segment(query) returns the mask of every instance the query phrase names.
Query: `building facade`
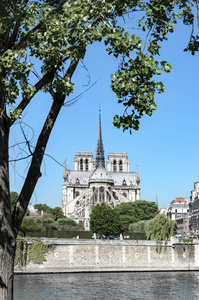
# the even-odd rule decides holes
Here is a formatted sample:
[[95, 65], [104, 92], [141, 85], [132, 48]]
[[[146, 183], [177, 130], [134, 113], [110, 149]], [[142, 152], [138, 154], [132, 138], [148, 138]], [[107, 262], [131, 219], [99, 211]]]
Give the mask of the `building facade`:
[[190, 202], [189, 206], [190, 208], [190, 230], [194, 235], [198, 235], [199, 233], [199, 183], [198, 181], [194, 183], [194, 190], [191, 191]]
[[189, 207], [188, 198], [184, 198], [180, 197], [181, 198], [177, 198], [170, 203], [169, 204], [167, 211], [167, 214], [168, 218], [174, 221], [176, 221], [177, 225], [177, 234], [184, 236], [186, 236], [189, 232], [189, 221], [190, 217], [189, 212]]
[[69, 170], [65, 164], [63, 179], [62, 209], [64, 213], [64, 215], [83, 225], [87, 231], [89, 228], [90, 215], [94, 207], [98, 203], [105, 202], [113, 208], [118, 204], [125, 202], [133, 202], [140, 199], [140, 180], [137, 166], [137, 172], [129, 172], [129, 161], [126, 153], [109, 153], [105, 167], [104, 149], [102, 140], [101, 123], [101, 113], [99, 113], [98, 138], [96, 152], [96, 158], [94, 159], [92, 152], [77, 152], [74, 161], [74, 170]]

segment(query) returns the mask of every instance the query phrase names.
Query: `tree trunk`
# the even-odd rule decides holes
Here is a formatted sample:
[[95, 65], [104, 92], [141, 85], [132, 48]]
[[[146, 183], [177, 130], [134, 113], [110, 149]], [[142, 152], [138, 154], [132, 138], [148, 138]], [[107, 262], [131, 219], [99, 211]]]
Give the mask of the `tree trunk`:
[[13, 298], [13, 287], [14, 271], [14, 267], [15, 247], [15, 239], [12, 238], [8, 232], [7, 231], [1, 239], [0, 252], [0, 299], [3, 300], [12, 300]]
[[32, 156], [32, 160], [25, 180], [12, 216], [12, 221], [15, 235], [16, 237], [20, 227], [21, 223], [27, 209], [30, 199], [35, 188], [38, 180], [42, 175], [40, 170], [43, 159], [48, 141], [56, 120], [62, 107], [64, 103], [65, 96], [61, 95], [56, 96], [55, 98], [40, 134], [38, 138], [36, 146]]
[[[12, 300], [13, 298], [14, 261], [16, 245], [16, 240], [18, 232], [29, 202], [38, 180], [41, 175], [40, 170], [41, 165], [48, 140], [56, 120], [63, 105], [66, 96], [61, 93], [55, 93], [52, 105], [38, 139], [36, 147], [33, 154], [31, 164], [23, 186], [13, 213], [11, 214], [10, 194], [9, 185], [8, 151], [9, 147], [8, 140], [9, 142], [9, 125], [10, 127], [9, 119], [6, 114], [5, 100], [0, 94], [0, 300]], [[66, 73], [67, 79], [70, 81], [79, 61], [72, 61]]]
[[0, 300], [9, 300], [13, 299], [13, 287], [14, 263], [15, 245], [16, 241], [12, 224], [11, 213], [10, 201], [9, 180], [8, 155], [9, 124], [8, 119], [5, 112], [5, 106], [1, 104], [4, 101], [0, 98], [1, 103], [0, 106], [1, 109], [0, 114]]

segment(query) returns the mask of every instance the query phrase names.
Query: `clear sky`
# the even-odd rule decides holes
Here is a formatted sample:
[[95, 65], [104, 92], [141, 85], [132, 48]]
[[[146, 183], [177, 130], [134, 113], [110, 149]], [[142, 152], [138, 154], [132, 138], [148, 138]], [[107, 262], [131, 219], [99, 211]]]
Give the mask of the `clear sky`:
[[[178, 197], [189, 197], [195, 181], [199, 181], [199, 159], [198, 114], [199, 110], [198, 93], [198, 66], [199, 58], [197, 53], [194, 57], [189, 53], [183, 51], [189, 38], [190, 30], [182, 26], [178, 26], [176, 32], [169, 36], [169, 40], [163, 44], [160, 58], [169, 62], [172, 66], [171, 74], [164, 74], [157, 78], [165, 84], [166, 92], [155, 97], [158, 108], [151, 117], [145, 115], [141, 121], [140, 130], [131, 134], [117, 129], [112, 125], [113, 116], [123, 110], [121, 104], [117, 104], [117, 98], [110, 88], [110, 74], [115, 72], [117, 65], [116, 59], [107, 56], [103, 44], [97, 44], [89, 47], [84, 63], [89, 72], [91, 83], [97, 82], [93, 87], [83, 94], [77, 103], [70, 107], [63, 108], [55, 126], [47, 147], [46, 153], [53, 157], [62, 164], [66, 160], [67, 167], [73, 170], [74, 166], [73, 160], [77, 151], [84, 151], [93, 152], [94, 156], [97, 142], [99, 105], [101, 105], [102, 135], [106, 159], [109, 152], [127, 152], [130, 163], [130, 171], [135, 172], [138, 165], [141, 182], [141, 200], [155, 201], [157, 195], [159, 207], [167, 207], [169, 202]], [[42, 176], [39, 180], [34, 194], [31, 200], [31, 204], [44, 203], [52, 207], [61, 206], [63, 173], [63, 168], [50, 158], [46, 156], [42, 168]], [[51, 102], [50, 96], [40, 93], [25, 113], [24, 121], [34, 127], [34, 141], [37, 136]], [[19, 193], [23, 182], [24, 173], [27, 169], [25, 162], [18, 162], [14, 167], [10, 166], [11, 180], [11, 190]], [[86, 70], [80, 64], [73, 80], [76, 86], [74, 91], [69, 100], [86, 90], [88, 79]], [[20, 140], [20, 134], [16, 125], [11, 131], [11, 144]], [[28, 130], [29, 138], [33, 132]]]

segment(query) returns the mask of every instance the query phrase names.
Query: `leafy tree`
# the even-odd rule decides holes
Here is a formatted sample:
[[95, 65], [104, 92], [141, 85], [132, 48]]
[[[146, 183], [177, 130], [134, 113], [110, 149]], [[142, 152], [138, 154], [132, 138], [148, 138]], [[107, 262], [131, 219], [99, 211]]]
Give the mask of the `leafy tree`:
[[64, 215], [62, 209], [60, 207], [56, 207], [52, 209], [52, 216], [55, 221], [56, 221], [60, 218], [64, 218]]
[[120, 215], [120, 217], [122, 224], [123, 231], [128, 231], [129, 227], [129, 224], [136, 222], [136, 220], [135, 215]]
[[79, 224], [72, 219], [65, 217], [63, 218], [59, 218], [57, 219], [58, 229], [69, 231], [72, 230], [72, 231], [77, 230], [75, 231], [79, 230], [83, 230], [84, 229], [82, 225], [80, 224]]
[[[0, 299], [5, 300], [13, 298], [13, 272], [16, 238], [31, 197], [41, 173], [40, 169], [47, 143], [57, 118], [66, 101], [67, 97], [73, 91], [74, 85], [72, 81], [73, 74], [78, 70], [78, 62], [85, 58], [87, 46], [97, 42], [104, 42], [108, 54], [120, 59], [120, 63], [116, 72], [112, 76], [111, 87], [118, 97], [118, 102], [124, 105], [124, 116], [115, 115], [114, 124], [117, 128], [122, 126], [124, 130], [139, 129], [139, 119], [146, 114], [151, 115], [156, 106], [154, 99], [154, 94], [164, 92], [163, 83], [154, 80], [162, 71], [169, 72], [170, 66], [164, 61], [159, 64], [152, 56], [157, 55], [160, 47], [159, 42], [165, 39], [168, 32], [172, 32], [177, 14], [173, 13], [174, 5], [179, 2], [186, 18], [189, 11], [189, 1], [152, 0], [148, 2], [125, 0], [96, 1], [88, 0], [59, 1], [51, 0], [2, 0], [0, 14], [0, 153], [0, 258], [2, 264], [0, 272]], [[48, 93], [51, 99], [50, 108], [46, 115], [46, 119], [34, 146], [25, 135], [24, 143], [27, 147], [24, 152], [30, 160], [24, 182], [13, 212], [11, 210], [9, 183], [9, 144], [11, 128], [15, 122], [33, 102], [34, 98], [41, 91]], [[118, 19], [130, 13], [135, 13], [142, 10], [146, 15], [146, 20], [140, 20], [139, 26], [150, 29], [149, 39], [142, 45], [142, 40], [134, 33], [126, 32], [125, 26], [119, 25]], [[37, 75], [32, 82], [32, 74]], [[37, 71], [35, 72], [35, 63]]]
[[124, 227], [128, 226], [130, 224], [138, 222], [142, 220], [148, 220], [152, 218], [156, 215], [158, 211], [158, 206], [154, 203], [156, 202], [149, 202], [145, 200], [142, 200], [138, 201], [118, 204], [115, 208], [115, 210], [119, 213], [122, 223]]
[[121, 222], [119, 214], [107, 204], [103, 202], [102, 204], [97, 204], [94, 208], [90, 216], [90, 227], [91, 231], [95, 233], [108, 235], [113, 234], [119, 233], [120, 232], [122, 228], [121, 226]]
[[37, 204], [33, 206], [40, 212], [42, 212], [43, 210], [44, 213], [51, 214], [53, 219], [56, 221], [60, 218], [64, 218], [64, 215], [62, 209], [59, 207], [52, 208], [50, 207], [46, 204]]
[[130, 224], [129, 226], [130, 230], [134, 232], [142, 233], [146, 232], [144, 230], [144, 226], [147, 221], [141, 220], [142, 221], [138, 221], [137, 223]]
[[78, 225], [77, 224], [73, 219], [71, 219], [64, 217], [66, 218], [58, 218], [57, 223], [58, 221], [58, 225], [74, 226]]
[[27, 231], [28, 232], [40, 232], [45, 230], [44, 226], [40, 223], [40, 225], [37, 221], [37, 219], [30, 217], [24, 217], [20, 227], [20, 231], [24, 234], [25, 237]]
[[42, 212], [43, 211], [45, 213], [51, 214], [52, 212], [52, 208], [51, 208], [46, 204], [36, 204], [35, 203], [34, 208], [38, 210], [38, 212]]
[[147, 239], [154, 240], [152, 239], [156, 239], [160, 241], [163, 240], [167, 240], [176, 233], [176, 230], [177, 226], [175, 221], [168, 220], [167, 217], [161, 214], [158, 214], [156, 217], [146, 222], [144, 228]]

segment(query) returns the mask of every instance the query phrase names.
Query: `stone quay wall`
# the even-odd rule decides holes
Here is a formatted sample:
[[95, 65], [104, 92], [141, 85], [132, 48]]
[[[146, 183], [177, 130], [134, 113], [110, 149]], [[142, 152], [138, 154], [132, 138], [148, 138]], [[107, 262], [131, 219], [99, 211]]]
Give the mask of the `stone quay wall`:
[[102, 272], [147, 271], [178, 271], [199, 270], [199, 241], [194, 241], [192, 244], [190, 243], [185, 246], [177, 240], [173, 240], [161, 246], [154, 241], [111, 240], [84, 240], [62, 239], [44, 239], [40, 239], [45, 243], [50, 243], [52, 246], [46, 254], [46, 260], [41, 265], [30, 263], [24, 269], [15, 269], [15, 273], [57, 273], [80, 272]]

